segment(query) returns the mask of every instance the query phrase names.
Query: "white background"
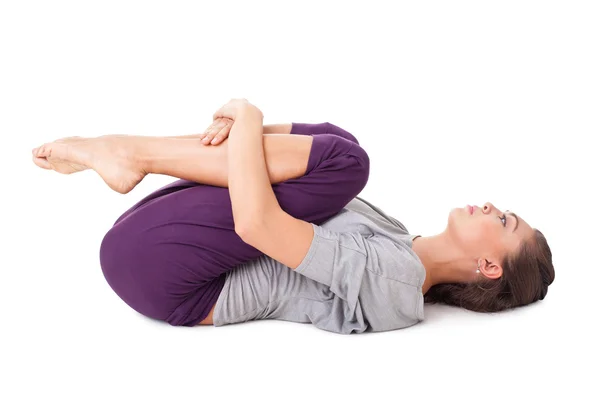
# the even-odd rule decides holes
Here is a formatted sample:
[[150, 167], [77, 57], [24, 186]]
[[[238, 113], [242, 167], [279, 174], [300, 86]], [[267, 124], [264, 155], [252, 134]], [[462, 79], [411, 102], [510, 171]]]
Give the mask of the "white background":
[[[600, 14], [597, 1], [425, 1], [419, 2], [283, 1], [215, 2], [149, 1], [18, 1], [3, 1], [0, 10], [0, 120], [2, 228], [0, 294], [1, 354], [0, 397], [4, 399], [98, 399], [261, 398], [270, 399], [525, 398], [552, 395], [582, 399], [595, 397], [598, 350], [598, 256], [597, 138], [600, 132]], [[209, 125], [213, 111], [234, 97], [244, 97], [264, 111], [265, 123], [331, 122], [353, 133], [371, 156], [371, 179], [361, 195], [404, 223], [411, 233], [430, 235], [443, 231], [451, 208], [490, 201], [502, 210], [511, 209], [545, 234], [552, 249], [556, 276], [545, 300], [518, 310], [490, 316], [434, 304], [425, 306], [426, 321], [406, 329], [381, 333], [344, 336], [320, 330], [311, 325], [269, 320], [225, 326], [174, 327], [135, 313], [110, 289], [101, 272], [98, 249], [104, 234], [121, 213], [152, 191], [176, 178], [152, 174], [126, 196], [111, 191], [93, 170], [65, 176], [33, 165], [30, 149], [65, 136], [95, 136], [114, 133], [163, 136], [199, 133]]]

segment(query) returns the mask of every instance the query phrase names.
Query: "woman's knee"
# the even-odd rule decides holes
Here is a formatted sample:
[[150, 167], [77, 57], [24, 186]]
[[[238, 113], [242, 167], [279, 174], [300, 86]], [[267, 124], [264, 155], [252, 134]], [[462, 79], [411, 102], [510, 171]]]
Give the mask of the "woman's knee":
[[362, 188], [366, 185], [370, 174], [370, 159], [366, 150], [356, 143], [337, 135], [329, 134], [325, 134], [321, 137], [325, 137], [332, 142], [332, 144], [336, 149], [335, 155], [331, 157], [340, 157], [340, 166], [355, 179], [357, 184]]
[[347, 154], [351, 155], [356, 158], [358, 163], [357, 172], [357, 178], [363, 183], [363, 187], [367, 183], [370, 173], [370, 159], [367, 152], [362, 147], [357, 144], [354, 144]]
[[326, 130], [328, 133], [336, 135], [344, 138], [358, 145], [360, 145], [360, 144], [356, 137], [352, 134], [346, 130], [336, 125], [329, 122], [326, 122]]

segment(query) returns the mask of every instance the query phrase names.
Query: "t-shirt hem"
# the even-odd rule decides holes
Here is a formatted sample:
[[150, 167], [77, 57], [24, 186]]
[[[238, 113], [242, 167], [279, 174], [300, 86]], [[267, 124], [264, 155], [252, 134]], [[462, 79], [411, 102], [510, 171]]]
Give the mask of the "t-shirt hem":
[[312, 240], [308, 251], [304, 258], [298, 266], [293, 270], [299, 273], [306, 271], [316, 253], [317, 242], [321, 239], [320, 238], [316, 230], [315, 224], [311, 223], [313, 230], [314, 236]]
[[224, 321], [220, 320], [221, 310], [222, 306], [223, 298], [225, 294], [226, 288], [230, 274], [231, 273], [227, 273], [225, 282], [222, 288], [215, 304], [215, 308], [213, 314], [213, 326], [218, 327], [226, 324], [226, 321]]

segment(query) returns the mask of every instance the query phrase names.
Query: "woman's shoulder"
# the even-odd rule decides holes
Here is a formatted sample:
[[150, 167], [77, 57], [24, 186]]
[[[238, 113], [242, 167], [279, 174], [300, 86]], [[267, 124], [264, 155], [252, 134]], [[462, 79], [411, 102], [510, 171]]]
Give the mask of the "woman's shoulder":
[[376, 260], [368, 265], [368, 269], [372, 272], [384, 278], [400, 282], [407, 285], [421, 288], [425, 277], [423, 265], [418, 257], [411, 249], [407, 243], [414, 235], [406, 235], [406, 238], [391, 237], [381, 234], [374, 234], [368, 238], [370, 248]]

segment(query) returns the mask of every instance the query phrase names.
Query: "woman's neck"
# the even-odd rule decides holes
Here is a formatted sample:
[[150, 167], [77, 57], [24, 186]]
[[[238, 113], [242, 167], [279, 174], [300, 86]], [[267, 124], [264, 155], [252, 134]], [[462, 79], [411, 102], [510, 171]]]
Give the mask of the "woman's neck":
[[424, 266], [426, 271], [426, 275], [422, 290], [424, 295], [433, 285], [444, 283], [467, 282], [476, 278], [475, 274], [476, 266], [473, 269], [472, 265], [475, 265], [475, 260], [467, 255], [455, 245], [445, 233], [431, 236], [414, 238], [412, 245], [412, 249], [417, 255]]

